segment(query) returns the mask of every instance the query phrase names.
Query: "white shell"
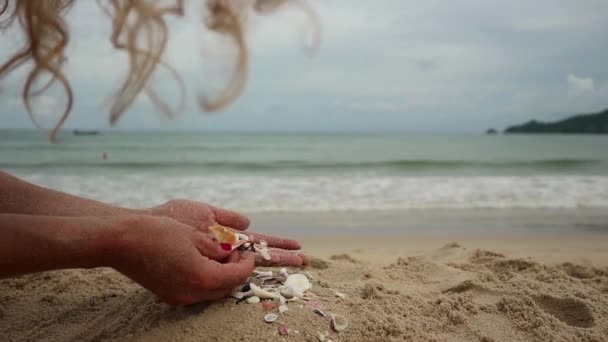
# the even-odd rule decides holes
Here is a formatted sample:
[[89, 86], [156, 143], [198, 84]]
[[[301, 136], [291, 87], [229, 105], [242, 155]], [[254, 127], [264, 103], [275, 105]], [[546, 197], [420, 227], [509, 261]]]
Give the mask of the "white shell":
[[265, 316], [264, 319], [266, 322], [271, 323], [277, 320], [278, 316], [278, 315], [270, 313]]
[[247, 303], [251, 304], [255, 304], [260, 302], [260, 298], [256, 296], [253, 296], [246, 299]]
[[300, 291], [292, 286], [281, 286], [279, 289], [280, 294], [286, 298], [290, 299], [295, 297], [296, 298], [302, 298], [304, 293]]
[[268, 260], [267, 261], [271, 259], [270, 254], [270, 252], [268, 248], [262, 248], [260, 252], [260, 253], [264, 259], [264, 260]]
[[266, 290], [262, 289], [256, 285], [252, 283], [251, 282], [250, 286], [254, 295], [257, 296], [262, 299], [274, 299], [279, 300], [280, 296], [280, 294], [275, 292], [270, 292]]
[[284, 278], [287, 278], [289, 276], [288, 272], [286, 268], [281, 268], [278, 274], [280, 276]]
[[318, 332], [317, 337], [318, 341], [321, 342], [325, 342], [326, 336], [326, 335], [320, 332]]
[[294, 294], [298, 293], [297, 294], [306, 292], [307, 290], [311, 288], [311, 286], [310, 282], [306, 276], [302, 274], [291, 274], [287, 279], [285, 283], [286, 288], [287, 287], [291, 287], [295, 292]]
[[280, 313], [284, 313], [284, 312], [288, 311], [288, 306], [286, 305], [280, 305], [279, 308], [278, 307]]
[[347, 296], [346, 295], [340, 292], [336, 291], [334, 291], [335, 295], [340, 298], [343, 299]]
[[273, 277], [273, 275], [272, 271], [262, 271], [254, 270], [254, 275], [259, 278], [268, 277]]
[[337, 315], [332, 315], [331, 322], [331, 326], [334, 331], [339, 332], [340, 332], [348, 328], [349, 324], [348, 320], [345, 317]]

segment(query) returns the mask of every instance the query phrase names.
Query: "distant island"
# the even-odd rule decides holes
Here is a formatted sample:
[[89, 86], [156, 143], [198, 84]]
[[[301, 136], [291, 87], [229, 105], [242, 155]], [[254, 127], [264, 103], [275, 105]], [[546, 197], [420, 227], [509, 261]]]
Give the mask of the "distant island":
[[524, 124], [512, 126], [505, 129], [504, 133], [551, 133], [574, 134], [608, 134], [608, 109], [598, 113], [584, 114], [576, 115], [560, 121], [546, 123], [532, 120]]

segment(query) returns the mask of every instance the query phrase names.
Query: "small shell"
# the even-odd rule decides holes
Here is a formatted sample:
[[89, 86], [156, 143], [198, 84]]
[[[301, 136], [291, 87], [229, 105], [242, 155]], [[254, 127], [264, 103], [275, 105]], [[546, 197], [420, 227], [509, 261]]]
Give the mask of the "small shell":
[[262, 271], [254, 270], [254, 276], [260, 278], [269, 278], [273, 277], [273, 275], [272, 271]]
[[289, 334], [289, 329], [284, 325], [280, 325], [278, 329], [279, 335], [284, 336]]
[[251, 304], [255, 304], [260, 302], [260, 298], [256, 296], [253, 296], [246, 299], [247, 303]]
[[323, 313], [323, 311], [319, 309], [315, 309], [313, 312], [322, 317], [325, 317], [326, 315], [324, 311]]
[[276, 308], [277, 306], [277, 304], [269, 301], [265, 301], [261, 303], [265, 311], [270, 311]]
[[238, 240], [237, 234], [234, 233], [225, 227], [218, 224], [212, 225], [214, 226], [209, 227], [209, 230], [214, 236], [219, 243], [227, 243], [231, 245], [235, 244]]
[[291, 286], [282, 286], [278, 289], [281, 294], [281, 295], [288, 299], [296, 297], [297, 298], [301, 298], [303, 297], [303, 293], [295, 289]]
[[320, 332], [317, 333], [317, 338], [319, 342], [325, 342], [326, 336], [326, 335]]
[[267, 261], [271, 259], [270, 254], [270, 252], [268, 248], [262, 248], [260, 252], [260, 253], [264, 259], [264, 260], [268, 260]]
[[334, 291], [335, 295], [340, 298], [343, 299], [347, 296], [346, 295], [340, 292], [336, 291]]
[[280, 305], [279, 307], [279, 311], [280, 313], [284, 313], [284, 312], [288, 311], [288, 306], [286, 305]]
[[311, 285], [310, 282], [306, 276], [302, 274], [293, 274], [289, 276], [285, 282], [285, 286], [289, 286], [293, 288], [297, 293], [303, 293], [310, 289]]
[[231, 294], [231, 296], [234, 298], [238, 299], [242, 299], [246, 297], [253, 295], [253, 292], [251, 291], [244, 292], [240, 291], [236, 291]]
[[331, 323], [331, 327], [334, 331], [339, 332], [340, 332], [348, 328], [349, 324], [348, 320], [344, 317], [339, 315], [332, 315]]
[[264, 316], [264, 320], [268, 323], [271, 323], [276, 321], [278, 317], [278, 315], [271, 313]]
[[252, 283], [250, 285], [254, 295], [259, 297], [262, 299], [274, 299], [279, 300], [280, 296], [280, 294], [275, 292], [272, 292], [262, 289], [256, 285]]
[[286, 279], [289, 275], [289, 274], [286, 268], [281, 268], [279, 272], [278, 271], [278, 275]]

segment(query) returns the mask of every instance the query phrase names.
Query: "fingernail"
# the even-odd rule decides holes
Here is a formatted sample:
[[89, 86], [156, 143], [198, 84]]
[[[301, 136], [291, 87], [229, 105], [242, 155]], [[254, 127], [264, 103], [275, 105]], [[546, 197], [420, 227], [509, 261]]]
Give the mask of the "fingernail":
[[220, 247], [225, 251], [231, 251], [232, 247], [230, 244], [226, 243], [220, 243]]

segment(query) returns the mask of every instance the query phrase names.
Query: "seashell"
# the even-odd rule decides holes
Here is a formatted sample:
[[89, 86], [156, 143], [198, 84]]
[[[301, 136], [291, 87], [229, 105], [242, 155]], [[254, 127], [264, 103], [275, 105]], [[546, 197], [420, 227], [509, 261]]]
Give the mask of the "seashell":
[[264, 302], [262, 302], [262, 308], [263, 306], [264, 310], [269, 311], [275, 309], [277, 306], [277, 304], [272, 302], [266, 301]]
[[264, 260], [268, 260], [267, 261], [271, 259], [270, 254], [270, 252], [268, 248], [262, 248], [260, 252], [260, 253], [264, 259]]
[[278, 316], [278, 315], [271, 313], [264, 316], [264, 320], [268, 323], [271, 323], [277, 320]]
[[284, 325], [280, 325], [278, 329], [279, 335], [284, 336], [289, 334], [289, 329]]
[[278, 273], [279, 276], [285, 278], [285, 279], [289, 276], [288, 272], [286, 268], [281, 268], [279, 272]]
[[250, 280], [250, 287], [251, 285], [251, 284], [259, 286], [262, 286], [263, 282], [263, 281], [256, 277], [255, 277]]
[[250, 304], [255, 304], [260, 302], [260, 298], [257, 296], [254, 296], [247, 298], [246, 302]]
[[244, 292], [238, 291], [237, 292], [233, 292], [231, 295], [232, 297], [237, 299], [241, 299], [252, 296], [253, 294], [253, 292], [251, 291]]
[[344, 317], [339, 315], [332, 315], [331, 322], [331, 327], [334, 331], [339, 332], [340, 332], [348, 328], [349, 324], [348, 320]]
[[233, 298], [240, 299], [244, 298], [244, 296], [243, 292], [237, 292], [239, 291], [231, 293], [231, 295]]
[[291, 287], [297, 293], [303, 293], [310, 289], [311, 285], [310, 282], [306, 276], [302, 274], [293, 274], [289, 276], [285, 282], [285, 286], [287, 287]]
[[253, 295], [260, 297], [262, 299], [274, 299], [278, 300], [280, 298], [280, 294], [275, 292], [272, 292], [262, 289], [256, 285], [252, 283], [250, 285], [253, 292]]
[[254, 276], [260, 278], [264, 278], [273, 277], [273, 275], [272, 271], [262, 271], [254, 270]]
[[234, 233], [234, 234], [236, 237], [237, 241], [233, 243], [232, 242], [231, 250], [233, 251], [248, 243], [248, 240], [250, 238], [246, 235], [238, 233]]
[[313, 312], [322, 317], [325, 317], [326, 315], [324, 311], [323, 313], [323, 311], [319, 309], [315, 309]]
[[237, 234], [234, 233], [225, 227], [218, 224], [216, 224], [210, 227], [209, 226], [209, 231], [213, 234], [218, 243], [227, 243], [231, 245], [234, 245], [238, 240]]
[[291, 286], [281, 286], [279, 289], [280, 294], [286, 298], [290, 299], [293, 298], [302, 298], [304, 294]]
[[343, 299], [347, 296], [346, 295], [340, 292], [336, 291], [334, 291], [335, 295], [340, 298]]
[[317, 333], [317, 338], [319, 342], [325, 342], [326, 338], [326, 335], [320, 332]]
[[284, 313], [284, 312], [288, 311], [288, 306], [286, 305], [280, 305], [279, 307], [279, 311], [280, 313]]

